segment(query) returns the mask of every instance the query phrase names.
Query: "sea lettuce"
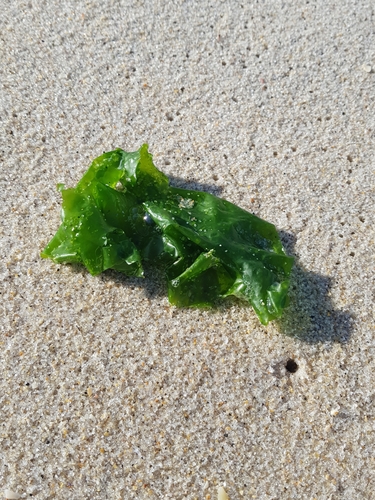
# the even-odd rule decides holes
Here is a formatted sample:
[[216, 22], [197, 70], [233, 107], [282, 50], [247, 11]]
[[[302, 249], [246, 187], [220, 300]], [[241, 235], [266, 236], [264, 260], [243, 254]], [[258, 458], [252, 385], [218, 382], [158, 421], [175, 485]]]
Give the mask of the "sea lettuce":
[[155, 167], [145, 143], [138, 151], [129, 153], [119, 149], [104, 154], [95, 160], [75, 188], [67, 189], [59, 185], [63, 200], [61, 215], [62, 222], [57, 232], [40, 255], [57, 263], [83, 263], [91, 274], [96, 275], [107, 269], [113, 269], [130, 276], [144, 276], [142, 261], [149, 261], [166, 268], [169, 301], [176, 306], [212, 306], [221, 298], [233, 295], [245, 300], [252, 305], [262, 324], [279, 317], [288, 303], [289, 278], [293, 261], [284, 251], [275, 226], [225, 200], [205, 192], [171, 187], [167, 177]]

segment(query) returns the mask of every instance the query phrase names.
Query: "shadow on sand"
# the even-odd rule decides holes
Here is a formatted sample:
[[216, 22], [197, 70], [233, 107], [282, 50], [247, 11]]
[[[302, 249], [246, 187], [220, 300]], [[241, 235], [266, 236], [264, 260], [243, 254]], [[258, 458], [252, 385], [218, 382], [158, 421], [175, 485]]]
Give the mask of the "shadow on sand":
[[179, 177], [173, 176], [169, 176], [170, 184], [172, 187], [185, 189], [188, 190], [193, 190], [207, 192], [211, 194], [219, 197], [223, 190], [223, 187], [215, 184], [201, 183], [192, 179], [188, 180]]
[[352, 315], [347, 311], [335, 310], [328, 294], [332, 285], [332, 278], [304, 270], [298, 261], [298, 257], [294, 254], [295, 236], [289, 233], [279, 232], [282, 242], [288, 254], [294, 256], [295, 261], [291, 276], [290, 297], [290, 305], [284, 312], [283, 317], [277, 322], [281, 332], [288, 336], [294, 337], [308, 343], [333, 342], [346, 343], [350, 339], [352, 327]]
[[167, 281], [165, 275], [165, 269], [163, 266], [159, 267], [143, 261], [142, 264], [144, 271], [144, 277], [129, 277], [119, 272], [112, 270], [108, 270], [98, 276], [103, 282], [113, 282], [126, 287], [143, 289], [146, 298], [153, 299], [168, 296], [168, 290]]

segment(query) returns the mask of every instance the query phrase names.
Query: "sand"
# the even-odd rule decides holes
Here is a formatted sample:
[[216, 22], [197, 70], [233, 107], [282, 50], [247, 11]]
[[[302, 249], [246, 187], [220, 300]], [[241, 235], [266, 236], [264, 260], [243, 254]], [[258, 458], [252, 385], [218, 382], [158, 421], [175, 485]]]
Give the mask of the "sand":
[[[65, 1], [5, 0], [1, 9], [0, 92], [1, 167], [0, 284], [2, 311], [0, 329], [0, 493], [7, 489], [33, 499], [217, 499], [220, 485], [231, 499], [375, 499], [374, 422], [375, 417], [374, 266], [375, 11], [372, 2], [363, 0], [270, 1]], [[296, 258], [291, 287], [291, 304], [283, 319], [262, 327], [251, 308], [233, 299], [212, 310], [185, 310], [169, 306], [164, 282], [158, 270], [147, 268], [146, 279], [130, 279], [112, 271], [93, 278], [83, 269], [40, 259], [40, 252], [58, 228], [61, 199], [56, 183], [74, 186], [95, 157], [118, 146], [131, 152], [147, 141], [156, 164], [177, 185], [210, 191], [275, 224], [287, 251]]]

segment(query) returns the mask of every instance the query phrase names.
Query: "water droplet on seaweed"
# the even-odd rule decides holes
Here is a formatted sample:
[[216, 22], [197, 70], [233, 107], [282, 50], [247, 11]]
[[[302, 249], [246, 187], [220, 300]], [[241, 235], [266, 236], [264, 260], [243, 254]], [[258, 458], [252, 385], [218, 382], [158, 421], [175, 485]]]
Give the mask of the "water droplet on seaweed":
[[154, 223], [154, 222], [151, 216], [149, 215], [151, 214], [146, 213], [143, 218], [143, 219], [147, 225], [153, 225]]

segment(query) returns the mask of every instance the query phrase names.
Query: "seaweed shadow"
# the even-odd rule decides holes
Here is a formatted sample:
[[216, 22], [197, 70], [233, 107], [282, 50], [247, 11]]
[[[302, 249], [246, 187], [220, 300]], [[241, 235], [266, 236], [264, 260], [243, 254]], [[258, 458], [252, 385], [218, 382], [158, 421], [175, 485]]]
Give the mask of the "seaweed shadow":
[[189, 180], [178, 177], [173, 175], [169, 176], [170, 184], [172, 187], [185, 189], [189, 190], [189, 189], [197, 191], [203, 191], [219, 197], [223, 190], [223, 187], [214, 184], [202, 183], [191, 179]]
[[100, 277], [103, 282], [113, 282], [132, 289], [137, 288], [143, 289], [146, 298], [153, 299], [168, 296], [168, 290], [165, 270], [163, 266], [159, 267], [146, 262], [141, 262], [144, 270], [144, 277], [130, 277], [117, 271], [112, 270], [108, 270], [101, 274]]
[[328, 276], [323, 276], [306, 270], [298, 263], [298, 256], [293, 252], [296, 239], [294, 235], [284, 232], [279, 232], [280, 236], [287, 253], [295, 257], [295, 263], [292, 271], [290, 291], [290, 306], [285, 309], [283, 317], [278, 322], [279, 328], [285, 335], [297, 338], [307, 343], [333, 342], [348, 343], [351, 334], [353, 318], [349, 311], [335, 310], [329, 296], [329, 291], [332, 285], [332, 279]]
[[[162, 266], [158, 267], [148, 262], [141, 262], [144, 270], [144, 277], [140, 277], [128, 276], [122, 273], [112, 269], [109, 269], [96, 276], [96, 279], [105, 283], [109, 282], [128, 287], [132, 289], [136, 288], [143, 289], [146, 297], [150, 299], [166, 296], [168, 293], [167, 282], [165, 272], [165, 268]], [[79, 263], [69, 263], [68, 266], [74, 274], [83, 275], [87, 275], [89, 274], [85, 266]]]

